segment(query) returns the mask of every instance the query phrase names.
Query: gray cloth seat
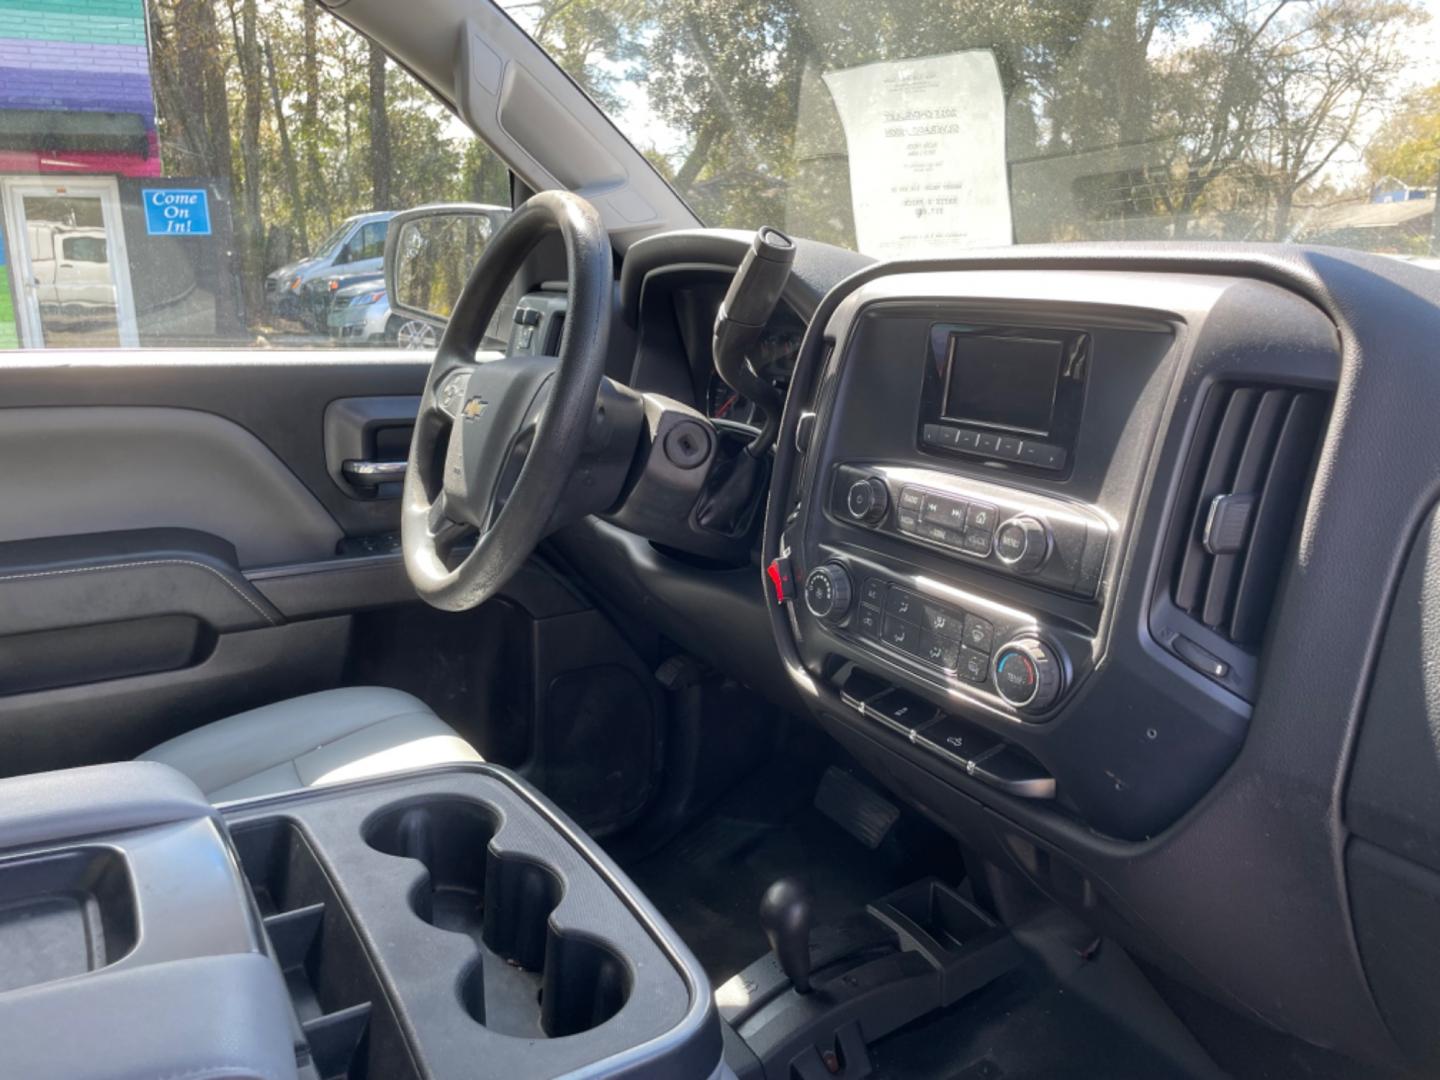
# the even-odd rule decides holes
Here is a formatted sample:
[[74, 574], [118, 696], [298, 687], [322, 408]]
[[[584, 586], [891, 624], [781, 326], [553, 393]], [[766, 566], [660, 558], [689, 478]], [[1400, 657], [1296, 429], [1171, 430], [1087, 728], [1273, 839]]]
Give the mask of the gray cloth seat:
[[420, 700], [410, 694], [389, 688], [353, 687], [315, 693], [244, 712], [204, 726], [158, 745], [140, 758], [167, 764], [191, 778], [213, 803], [248, 798], [433, 765], [482, 760], [479, 754]]

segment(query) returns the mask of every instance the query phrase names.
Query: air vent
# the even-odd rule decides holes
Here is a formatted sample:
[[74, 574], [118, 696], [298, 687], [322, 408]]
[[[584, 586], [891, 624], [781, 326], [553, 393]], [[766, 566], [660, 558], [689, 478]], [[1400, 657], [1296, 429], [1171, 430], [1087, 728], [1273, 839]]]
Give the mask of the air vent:
[[1231, 384], [1212, 388], [1203, 406], [1185, 475], [1187, 488], [1179, 505], [1180, 523], [1188, 523], [1177, 552], [1172, 597], [1177, 608], [1240, 648], [1253, 654], [1260, 642], [1309, 478], [1328, 405], [1328, 396], [1315, 390]]

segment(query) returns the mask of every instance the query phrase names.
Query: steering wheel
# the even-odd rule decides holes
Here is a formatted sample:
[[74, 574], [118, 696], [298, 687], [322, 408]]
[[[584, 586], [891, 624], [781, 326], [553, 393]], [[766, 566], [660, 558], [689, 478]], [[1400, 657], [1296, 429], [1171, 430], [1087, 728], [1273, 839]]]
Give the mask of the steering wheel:
[[[437, 608], [454, 611], [471, 609], [495, 594], [521, 566], [546, 533], [584, 448], [604, 370], [613, 292], [612, 248], [598, 213], [588, 201], [565, 191], [546, 191], [533, 196], [513, 214], [485, 248], [458, 299], [427, 377], [414, 432], [402, 496], [401, 535], [406, 572], [421, 598]], [[537, 244], [559, 231], [568, 261], [569, 303], [556, 361], [527, 356], [477, 361], [476, 351], [510, 281]], [[475, 547], [452, 567], [448, 564], [460, 542], [475, 535]]]

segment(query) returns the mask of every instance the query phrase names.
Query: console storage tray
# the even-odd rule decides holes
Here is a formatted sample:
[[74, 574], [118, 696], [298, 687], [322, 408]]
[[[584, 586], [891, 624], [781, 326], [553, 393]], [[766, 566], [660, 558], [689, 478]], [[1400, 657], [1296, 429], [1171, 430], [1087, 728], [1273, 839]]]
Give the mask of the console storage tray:
[[124, 856], [117, 849], [100, 846], [78, 846], [0, 861], [0, 977], [0, 993], [89, 972], [111, 965], [130, 952], [139, 936], [133, 886]]

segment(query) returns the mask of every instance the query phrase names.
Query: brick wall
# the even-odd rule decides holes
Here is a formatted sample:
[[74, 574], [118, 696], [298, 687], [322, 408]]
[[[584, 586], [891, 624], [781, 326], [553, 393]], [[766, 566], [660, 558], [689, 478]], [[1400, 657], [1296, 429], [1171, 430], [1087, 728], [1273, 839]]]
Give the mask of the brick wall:
[[7, 171], [61, 172], [102, 171], [134, 176], [160, 176], [162, 172], [154, 130], [155, 119], [143, 0], [0, 0], [0, 109], [121, 112], [142, 115], [150, 134], [150, 152], [144, 155], [43, 153], [16, 148], [0, 152], [0, 169]]

